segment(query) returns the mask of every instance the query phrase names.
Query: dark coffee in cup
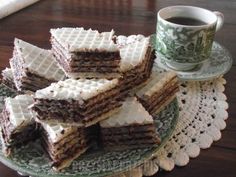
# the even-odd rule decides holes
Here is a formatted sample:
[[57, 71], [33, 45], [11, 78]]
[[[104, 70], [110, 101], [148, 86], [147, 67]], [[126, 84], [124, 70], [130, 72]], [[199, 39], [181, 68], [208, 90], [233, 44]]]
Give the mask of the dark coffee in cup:
[[172, 23], [183, 25], [196, 26], [202, 25], [206, 25], [207, 23], [198, 19], [196, 19], [185, 17], [170, 17], [172, 18], [167, 18], [166, 20]]

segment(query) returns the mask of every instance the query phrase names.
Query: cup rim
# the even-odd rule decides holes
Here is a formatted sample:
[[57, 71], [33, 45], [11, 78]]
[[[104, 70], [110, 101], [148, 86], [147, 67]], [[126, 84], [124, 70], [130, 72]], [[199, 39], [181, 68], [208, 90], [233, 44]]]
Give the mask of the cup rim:
[[[174, 25], [178, 27], [196, 28], [202, 28], [211, 26], [217, 23], [217, 17], [215, 13], [214, 15], [214, 12], [207, 9], [195, 6], [189, 6], [181, 5], [177, 5], [175, 6], [168, 6], [163, 8], [158, 11], [157, 15], [158, 19], [160, 19], [164, 21], [168, 24]], [[162, 14], [164, 10], [165, 11], [171, 8], [193, 8], [195, 9], [207, 11], [209, 13], [210, 13], [215, 16], [215, 20], [213, 22], [202, 25], [186, 25], [178, 24], [171, 22], [167, 21], [165, 18], [161, 17], [161, 12]]]

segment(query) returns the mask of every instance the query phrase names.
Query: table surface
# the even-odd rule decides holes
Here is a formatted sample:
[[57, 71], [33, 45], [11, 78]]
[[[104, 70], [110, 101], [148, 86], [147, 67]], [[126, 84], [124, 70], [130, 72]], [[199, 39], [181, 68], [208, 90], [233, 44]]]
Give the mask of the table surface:
[[[126, 35], [135, 34], [140, 34], [149, 35], [155, 32], [156, 20], [156, 12], [161, 8], [172, 5], [192, 5], [223, 12], [225, 16], [225, 23], [222, 29], [216, 35], [216, 40], [229, 49], [233, 57], [236, 57], [236, 0], [209, 0], [205, 1], [201, 0], [179, 0], [176, 2], [169, 0], [146, 0], [107, 0], [56, 0], [50, 1], [43, 0], [12, 15], [0, 20], [0, 71], [10, 64], [8, 59], [12, 57], [13, 41], [15, 37], [22, 39], [44, 48], [50, 48], [49, 37], [49, 32], [50, 28], [69, 26], [75, 27], [80, 26], [96, 29], [100, 31], [107, 31], [113, 28], [117, 34], [122, 34]], [[154, 176], [167, 177], [176, 177], [180, 176], [197, 177], [201, 176], [216, 177], [236, 177], [236, 93], [236, 67], [235, 60], [231, 71], [225, 75], [227, 82], [225, 93], [227, 95], [229, 104], [229, 117], [226, 128], [222, 133], [222, 139], [214, 143], [210, 149], [201, 151], [200, 155], [195, 159], [191, 159], [189, 164], [185, 167], [176, 167], [172, 172], [159, 172]], [[17, 173], [0, 163], [0, 177], [17, 177]]]

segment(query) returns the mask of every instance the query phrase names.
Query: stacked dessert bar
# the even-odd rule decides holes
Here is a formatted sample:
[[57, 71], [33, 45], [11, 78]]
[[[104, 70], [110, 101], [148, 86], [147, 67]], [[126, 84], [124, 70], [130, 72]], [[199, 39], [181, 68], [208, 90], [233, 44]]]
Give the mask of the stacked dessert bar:
[[51, 35], [52, 50], [58, 62], [65, 72], [70, 78], [112, 78], [120, 76], [120, 59], [121, 61], [119, 50], [117, 46], [112, 39], [114, 32], [115, 31], [100, 33], [96, 30], [86, 30], [83, 28], [60, 28], [56, 29], [51, 29]]
[[35, 102], [32, 108], [37, 112], [37, 117], [38, 121], [45, 121], [54, 123], [57, 122], [64, 124], [71, 124], [82, 127], [83, 126], [87, 127], [96, 123], [108, 117], [118, 110], [122, 103], [118, 101], [119, 95], [118, 79], [109, 80], [105, 79], [80, 79], [78, 80], [68, 79], [60, 82], [51, 84], [49, 87], [36, 91], [35, 96]]
[[42, 142], [43, 146], [48, 153], [53, 162], [53, 168], [57, 171], [69, 166], [74, 159], [75, 159], [87, 150], [89, 146], [89, 139], [87, 130], [83, 128], [79, 128], [75, 126], [68, 126], [57, 124], [50, 124], [42, 123]]
[[2, 72], [2, 83], [8, 87], [14, 90], [16, 90], [16, 89], [13, 79], [13, 74], [11, 68], [5, 68]]
[[166, 72], [161, 74], [153, 72], [150, 78], [148, 83], [136, 93], [138, 99], [150, 114], [154, 115], [161, 110], [171, 102], [175, 97], [176, 99], [176, 94], [179, 90], [179, 86], [177, 76], [175, 72], [169, 71], [171, 72]]
[[135, 97], [130, 97], [125, 100], [122, 107], [120, 111], [107, 119], [100, 122], [101, 132], [101, 136], [102, 142], [104, 147], [110, 149], [118, 149], [118, 150], [130, 148], [135, 148], [146, 147], [160, 143], [160, 139], [157, 135], [156, 128], [152, 117], [138, 101]]
[[6, 98], [5, 101], [5, 106], [3, 110], [0, 118], [1, 134], [3, 149], [5, 155], [10, 155], [13, 149], [18, 146], [23, 145], [27, 142], [31, 140], [35, 140], [38, 135], [37, 128], [36, 124], [34, 120], [34, 113], [27, 107], [30, 105], [34, 102], [33, 97], [29, 95], [19, 95], [14, 98]]
[[149, 37], [138, 40], [137, 40], [129, 44], [125, 45], [120, 48], [121, 60], [121, 69], [122, 75], [123, 77], [119, 79], [121, 87], [121, 94], [126, 95], [130, 90], [135, 88], [146, 81], [149, 77], [150, 76], [153, 63], [154, 59], [154, 55], [153, 50], [150, 45], [150, 39]]
[[[31, 91], [31, 95], [19, 95], [14, 98], [6, 98], [5, 105], [0, 118], [1, 128], [1, 136], [5, 154], [9, 155], [14, 148], [35, 139], [40, 135], [42, 144], [52, 161], [54, 170], [60, 170], [69, 166], [71, 162], [95, 144], [111, 150], [118, 150], [138, 148], [153, 146], [161, 142], [153, 119], [154, 115], [174, 99], [178, 90], [178, 83], [176, 75], [172, 72], [161, 74], [151, 73], [154, 59], [154, 52], [150, 44], [150, 38], [139, 35], [133, 35], [133, 39], [120, 42], [120, 37], [114, 36], [114, 31], [101, 33], [95, 30], [80, 28], [59, 28], [51, 30], [51, 38], [52, 50], [42, 49], [21, 40], [15, 38], [13, 57], [10, 61], [11, 69], [6, 68], [2, 73], [4, 84], [21, 92]], [[136, 93], [134, 97], [130, 97], [132, 92]], [[94, 139], [99, 142], [93, 143]]]
[[15, 39], [14, 44], [14, 48], [13, 57], [10, 61], [11, 68], [13, 73], [15, 85], [18, 91], [23, 91], [27, 90], [34, 91], [46, 87], [52, 83], [64, 79], [65, 76], [63, 71], [59, 68], [54, 57], [53, 56], [51, 51], [49, 50], [42, 49], [23, 41], [19, 39]]

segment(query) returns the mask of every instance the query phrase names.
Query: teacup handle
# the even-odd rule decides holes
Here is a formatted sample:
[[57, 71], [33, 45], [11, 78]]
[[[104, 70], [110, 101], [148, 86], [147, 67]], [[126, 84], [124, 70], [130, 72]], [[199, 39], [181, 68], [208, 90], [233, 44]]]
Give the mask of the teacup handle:
[[217, 17], [217, 21], [216, 30], [217, 32], [220, 28], [221, 30], [221, 28], [223, 25], [224, 21], [224, 17], [223, 13], [222, 13], [218, 11], [214, 11], [214, 12]]

